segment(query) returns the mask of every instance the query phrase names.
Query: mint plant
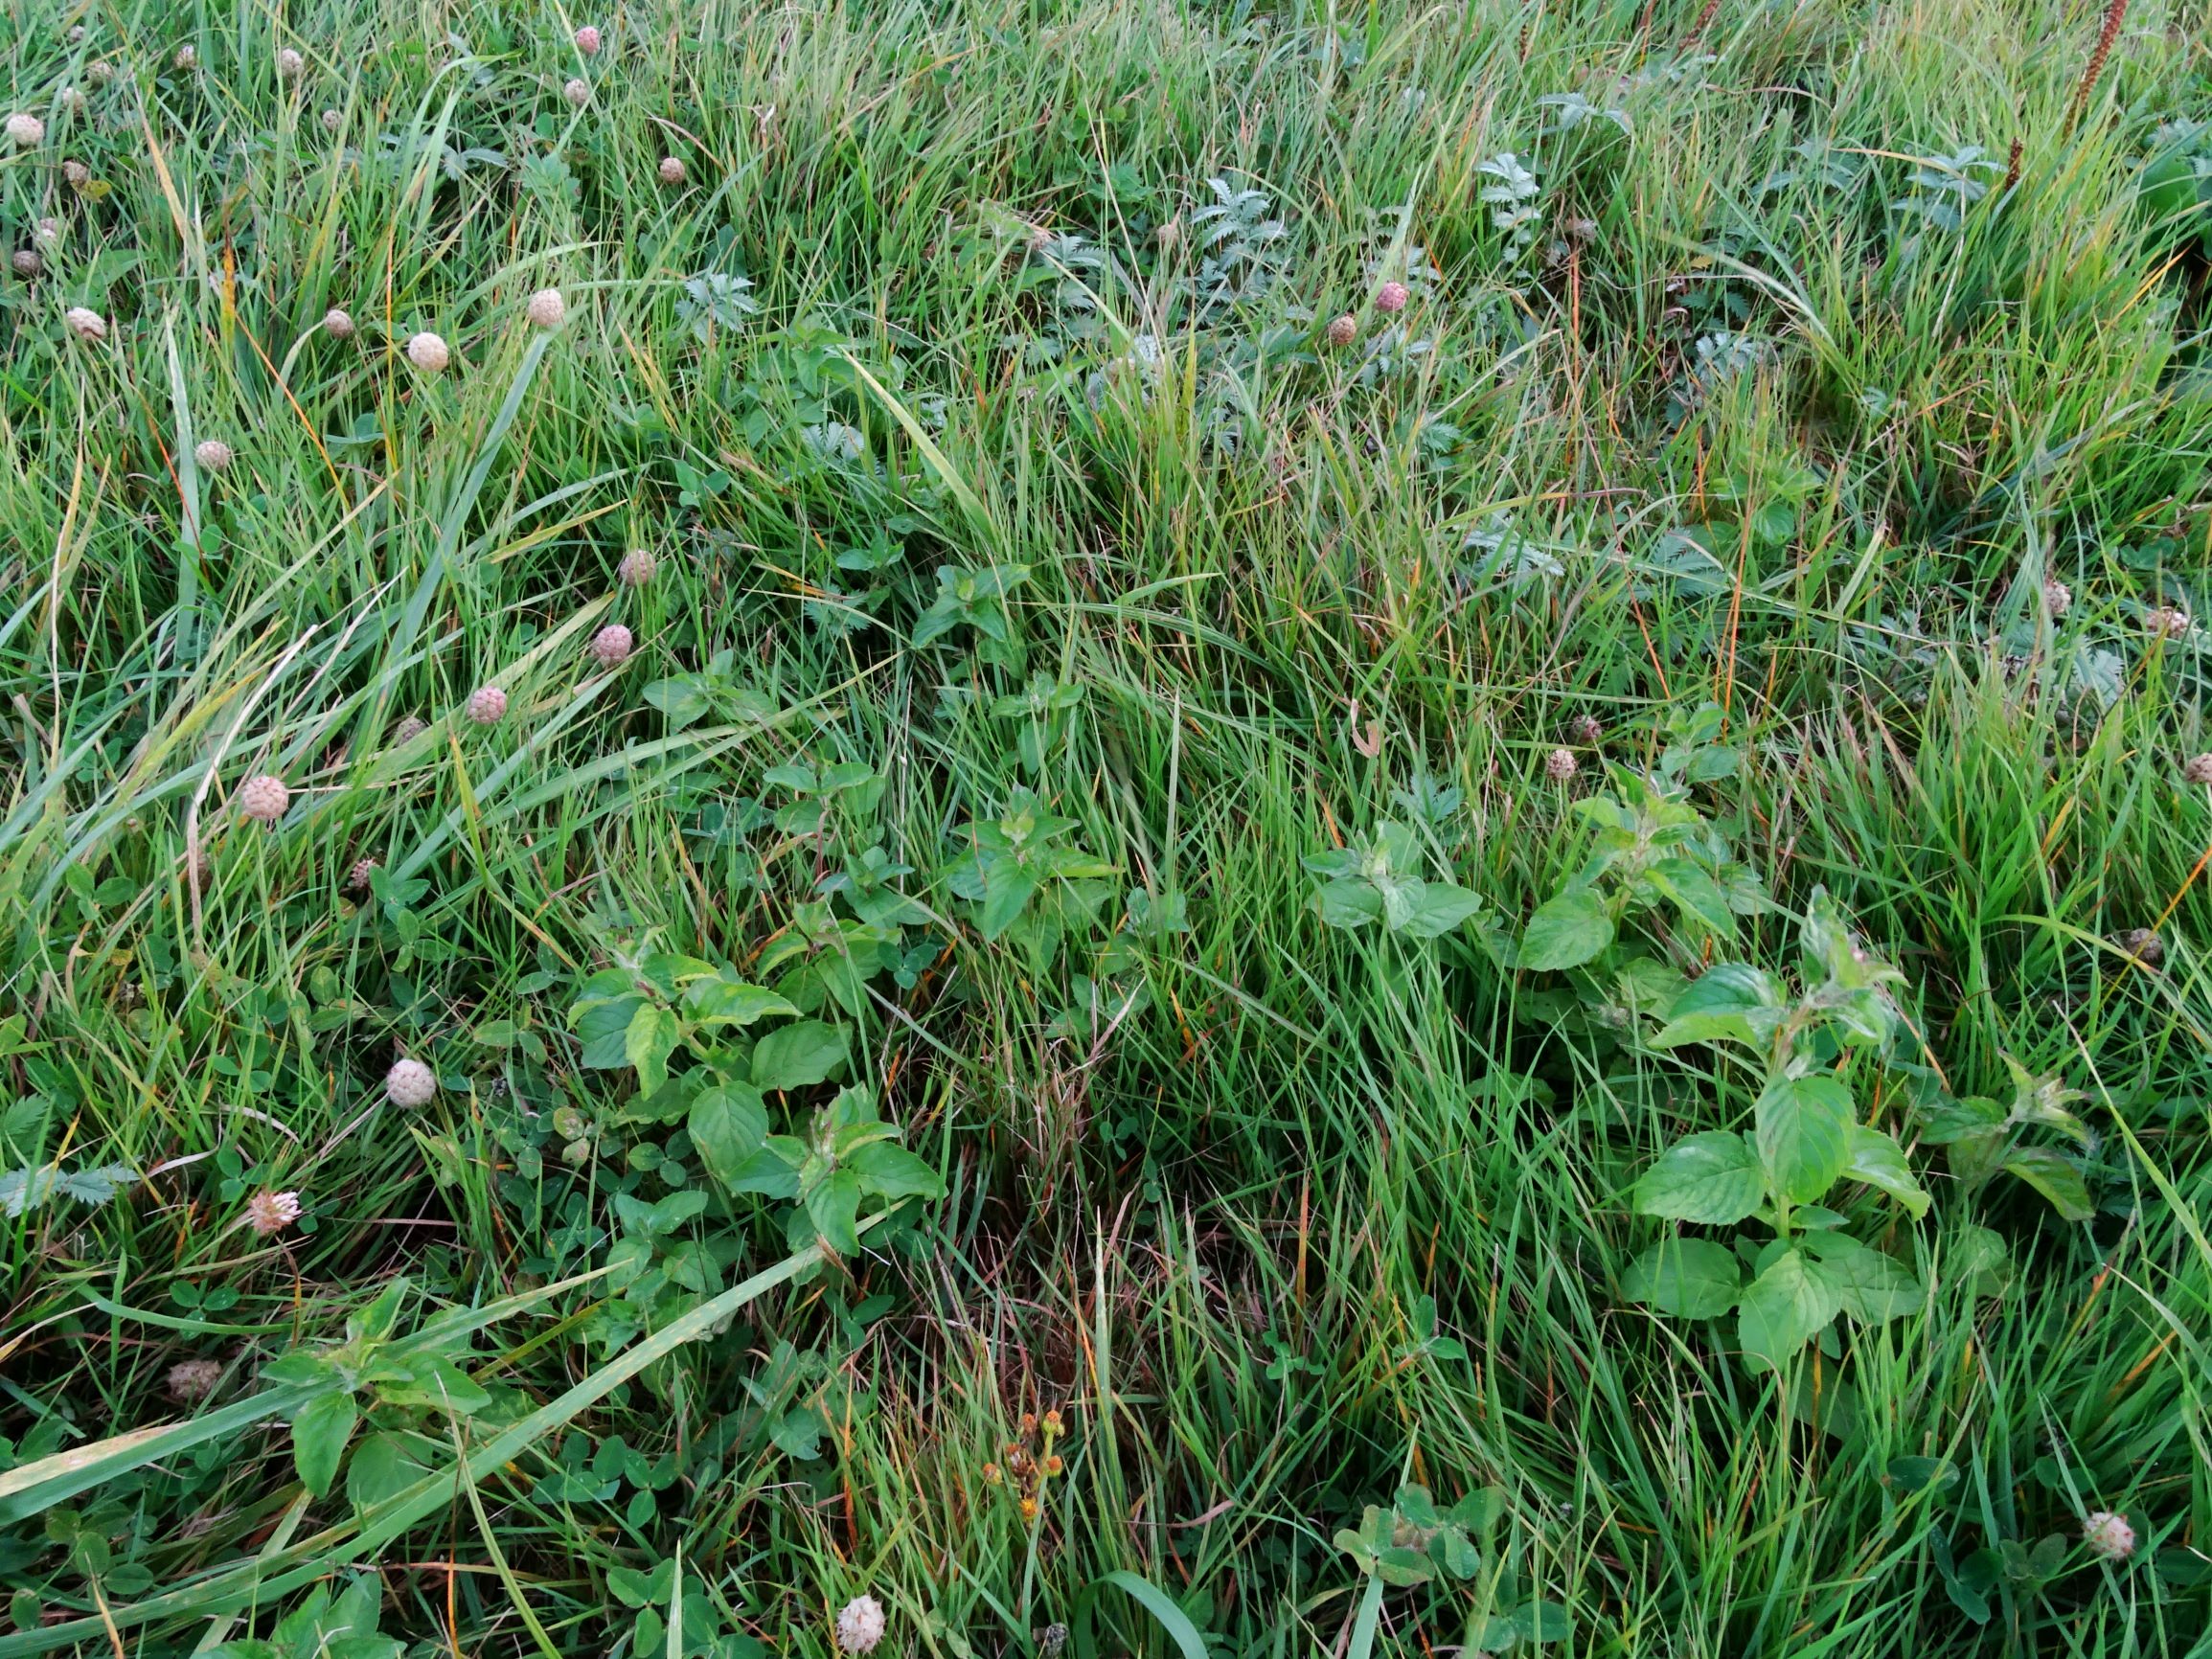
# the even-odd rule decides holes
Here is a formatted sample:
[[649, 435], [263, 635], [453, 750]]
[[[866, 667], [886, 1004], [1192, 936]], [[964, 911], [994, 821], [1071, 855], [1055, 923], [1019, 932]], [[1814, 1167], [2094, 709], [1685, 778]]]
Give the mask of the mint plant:
[[1532, 1596], [1518, 1575], [1491, 1544], [1491, 1535], [1506, 1513], [1507, 1494], [1497, 1487], [1477, 1489], [1448, 1509], [1439, 1507], [1425, 1487], [1402, 1486], [1389, 1506], [1366, 1505], [1357, 1526], [1339, 1529], [1333, 1540], [1373, 1582], [1369, 1595], [1378, 1597], [1382, 1586], [1402, 1588], [1439, 1582], [1476, 1583], [1475, 1595], [1490, 1610], [1471, 1624], [1468, 1647], [1479, 1653], [1501, 1653], [1566, 1638], [1573, 1630], [1564, 1608]]
[[1379, 822], [1371, 835], [1348, 847], [1307, 856], [1303, 867], [1322, 880], [1311, 903], [1325, 925], [1353, 931], [1380, 920], [1386, 931], [1429, 940], [1455, 929], [1483, 910], [1482, 897], [1450, 881], [1430, 879], [1421, 874], [1429, 867], [1417, 833], [1403, 823], [1386, 818]]
[[[2009, 1055], [2002, 1057], [2014, 1082], [2014, 1099], [2009, 1105], [1980, 1095], [1954, 1099], [1942, 1093], [1919, 1111], [1919, 1138], [1945, 1147], [1950, 1172], [1966, 1192], [1977, 1191], [2000, 1172], [2012, 1174], [2038, 1192], [2064, 1220], [2088, 1221], [2096, 1212], [2088, 1185], [2087, 1155], [2094, 1149], [2095, 1136], [2066, 1106], [2086, 1097], [2052, 1076], [2033, 1076]], [[2053, 1129], [2075, 1144], [2074, 1154], [2026, 1137], [2033, 1129]]]
[[1691, 1135], [1664, 1152], [1636, 1184], [1633, 1205], [1640, 1214], [1715, 1228], [1754, 1220], [1772, 1234], [1766, 1241], [1741, 1234], [1730, 1243], [1673, 1235], [1641, 1253], [1623, 1277], [1625, 1294], [1671, 1315], [1706, 1320], [1736, 1310], [1738, 1348], [1755, 1370], [1778, 1369], [1844, 1313], [1859, 1324], [1880, 1324], [1905, 1312], [1923, 1297], [1922, 1282], [1905, 1264], [1850, 1236], [1848, 1216], [1821, 1202], [1845, 1182], [1875, 1188], [1918, 1218], [1930, 1204], [1893, 1135], [1859, 1121], [1847, 1072], [1836, 1063], [1861, 1050], [1878, 1055], [1893, 1036], [1899, 1017], [1887, 989], [1904, 976], [1859, 945], [1826, 892], [1815, 890], [1799, 932], [1807, 988], [1793, 998], [1774, 976], [1748, 963], [1724, 963], [1708, 969], [1676, 998], [1651, 1045], [1665, 1050], [1696, 1042], [1733, 1045], [1748, 1052], [1762, 1078], [1749, 1134], [1726, 1129]]

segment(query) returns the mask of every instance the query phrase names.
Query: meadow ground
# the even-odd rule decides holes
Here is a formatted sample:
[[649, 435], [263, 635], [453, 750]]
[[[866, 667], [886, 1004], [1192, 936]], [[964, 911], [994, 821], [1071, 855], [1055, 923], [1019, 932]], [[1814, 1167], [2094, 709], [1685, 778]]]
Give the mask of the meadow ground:
[[2212, 14], [2185, 0], [1633, 0], [1326, 7], [965, 0], [864, 5], [146, 4], [11, 0], [0, 174], [1, 679], [0, 1031], [0, 1651], [349, 1659], [415, 1655], [1271, 1655], [2185, 1654], [2212, 1629]]

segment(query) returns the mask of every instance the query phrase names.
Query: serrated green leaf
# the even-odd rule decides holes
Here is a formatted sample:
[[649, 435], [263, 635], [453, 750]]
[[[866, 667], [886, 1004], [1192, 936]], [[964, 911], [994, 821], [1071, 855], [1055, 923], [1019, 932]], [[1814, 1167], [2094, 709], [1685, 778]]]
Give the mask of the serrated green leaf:
[[1615, 935], [1614, 925], [1596, 894], [1585, 890], [1564, 893], [1542, 904], [1532, 916], [1523, 934], [1517, 959], [1519, 967], [1529, 971], [1556, 971], [1579, 966], [1595, 958], [1610, 944]]
[[1660, 1240], [1642, 1253], [1623, 1275], [1622, 1291], [1631, 1301], [1647, 1304], [1671, 1316], [1698, 1319], [1716, 1318], [1735, 1306], [1742, 1290], [1742, 1267], [1734, 1252], [1710, 1240], [1672, 1237]]
[[1774, 1188], [1793, 1202], [1809, 1203], [1822, 1196], [1843, 1173], [1851, 1155], [1854, 1106], [1849, 1091], [1831, 1076], [1777, 1079], [1763, 1091], [1754, 1108], [1756, 1145]]
[[1741, 1220], [1759, 1208], [1767, 1196], [1767, 1178], [1755, 1149], [1740, 1133], [1710, 1131], [1687, 1138], [1661, 1155], [1635, 1186], [1635, 1208], [1643, 1214], [1711, 1225], [1726, 1224]]

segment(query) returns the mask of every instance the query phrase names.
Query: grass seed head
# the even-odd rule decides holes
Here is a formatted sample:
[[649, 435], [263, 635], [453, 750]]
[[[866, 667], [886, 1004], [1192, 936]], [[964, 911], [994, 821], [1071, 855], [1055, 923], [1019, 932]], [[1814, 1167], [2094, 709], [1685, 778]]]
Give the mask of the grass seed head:
[[466, 708], [467, 716], [472, 723], [489, 726], [497, 723], [506, 714], [509, 700], [506, 692], [497, 686], [488, 685], [475, 690], [468, 697]]
[[296, 1193], [288, 1192], [282, 1193], [262, 1192], [249, 1199], [246, 1207], [248, 1223], [256, 1234], [264, 1237], [272, 1237], [282, 1233], [297, 1219], [301, 1213], [302, 1205]]
[[410, 336], [405, 348], [406, 356], [417, 368], [426, 373], [436, 374], [444, 371], [450, 365], [450, 351], [445, 341], [437, 333], [425, 330]]
[[219, 472], [228, 467], [234, 458], [234, 452], [230, 446], [218, 440], [209, 439], [196, 443], [194, 453], [194, 461], [200, 468], [212, 472]]
[[2136, 1549], [2137, 1537], [2134, 1529], [2125, 1517], [2117, 1513], [2098, 1511], [2085, 1516], [2083, 1531], [2084, 1541], [2093, 1553], [2109, 1560], [2124, 1560]]
[[416, 1059], [403, 1057], [396, 1061], [386, 1074], [385, 1088], [388, 1100], [396, 1105], [411, 1109], [426, 1104], [437, 1092], [436, 1077], [427, 1065]]
[[602, 665], [610, 668], [617, 666], [627, 660], [633, 648], [633, 637], [630, 630], [623, 625], [615, 624], [602, 628], [593, 638], [588, 648], [591, 656]]
[[1376, 310], [1386, 314], [1395, 314], [1403, 310], [1408, 301], [1409, 291], [1404, 284], [1391, 280], [1381, 284], [1376, 293], [1374, 303]]
[[835, 1623], [836, 1643], [840, 1650], [849, 1654], [865, 1654], [876, 1648], [884, 1635], [886, 1623], [884, 1610], [876, 1599], [868, 1595], [861, 1595], [849, 1602], [838, 1613]]
[[546, 330], [559, 330], [565, 318], [565, 303], [558, 288], [546, 287], [530, 294], [525, 308], [526, 318], [532, 326]]
[[282, 818], [288, 807], [289, 792], [284, 782], [274, 775], [262, 774], [250, 777], [240, 785], [236, 799], [238, 811], [241, 817], [253, 822], [273, 823]]
[[10, 114], [5, 123], [6, 135], [11, 144], [20, 148], [34, 148], [43, 142], [46, 128], [38, 117], [27, 112]]

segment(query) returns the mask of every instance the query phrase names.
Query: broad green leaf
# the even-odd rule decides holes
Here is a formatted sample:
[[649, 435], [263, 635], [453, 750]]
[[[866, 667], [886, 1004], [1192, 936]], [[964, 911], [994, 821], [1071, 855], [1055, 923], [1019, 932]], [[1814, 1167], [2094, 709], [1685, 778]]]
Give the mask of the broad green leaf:
[[985, 941], [995, 941], [1018, 920], [1036, 893], [1039, 881], [1035, 871], [1009, 856], [990, 859], [984, 866], [982, 897], [977, 922]]
[[790, 1090], [825, 1081], [847, 1061], [847, 1039], [843, 1028], [809, 1019], [777, 1030], [761, 1038], [754, 1051], [751, 1067], [753, 1086], [763, 1091]]
[[803, 1195], [809, 1217], [826, 1244], [840, 1254], [854, 1254], [859, 1249], [856, 1226], [862, 1185], [857, 1171], [841, 1168]]
[[1365, 880], [1336, 879], [1325, 883], [1314, 895], [1313, 902], [1319, 918], [1327, 925], [1349, 930], [1359, 928], [1382, 914], [1382, 901], [1377, 890]]
[[879, 1195], [891, 1199], [908, 1196], [935, 1197], [942, 1194], [943, 1186], [937, 1171], [914, 1153], [889, 1141], [876, 1141], [856, 1148], [847, 1161], [848, 1167], [856, 1171], [867, 1188]]
[[1806, 1203], [1819, 1198], [1843, 1174], [1852, 1151], [1853, 1103], [1849, 1091], [1831, 1076], [1776, 1079], [1761, 1095], [1753, 1109], [1758, 1150], [1775, 1188], [1793, 1202]]
[[1851, 1178], [1883, 1191], [1899, 1200], [1916, 1219], [1927, 1214], [1931, 1198], [1913, 1177], [1904, 1150], [1889, 1133], [1854, 1123], [1850, 1139], [1850, 1155], [1845, 1173]]
[[745, 1027], [767, 1015], [795, 1016], [800, 1011], [787, 999], [765, 989], [718, 975], [712, 978], [694, 981], [685, 990], [684, 1005], [687, 1014], [702, 1025], [727, 1024]]
[[1926, 1290], [1917, 1276], [1898, 1261], [1843, 1235], [1831, 1233], [1807, 1237], [1804, 1247], [1817, 1258], [1823, 1279], [1835, 1292], [1842, 1310], [1862, 1324], [1881, 1324], [1910, 1311], [1922, 1302]]
[[2086, 1222], [2093, 1217], [2095, 1211], [2084, 1175], [2078, 1166], [2068, 1157], [2047, 1148], [2017, 1147], [2004, 1154], [2001, 1168], [2029, 1184], [2045, 1198], [2064, 1220]]
[[364, 1437], [347, 1467], [346, 1487], [348, 1499], [356, 1511], [368, 1510], [417, 1483], [435, 1469], [439, 1446], [424, 1437], [398, 1432], [379, 1432]]
[[624, 1050], [626, 1062], [636, 1070], [642, 1094], [651, 1095], [667, 1081], [667, 1062], [676, 1049], [680, 1036], [680, 1025], [673, 1013], [653, 1003], [641, 1001], [632, 1014], [625, 1034]]
[[1785, 1250], [1761, 1273], [1742, 1298], [1739, 1314], [1739, 1346], [1752, 1369], [1778, 1369], [1834, 1319], [1840, 1308], [1840, 1298], [1816, 1262], [1795, 1250]]
[[1654, 1047], [1672, 1047], [1693, 1042], [1734, 1040], [1757, 1046], [1767, 1041], [1781, 1014], [1782, 992], [1765, 972], [1748, 965], [1727, 963], [1714, 965], [1683, 990], [1668, 1011], [1668, 1023], [1652, 1040]]
[[757, 1090], [743, 1084], [703, 1090], [693, 1102], [687, 1123], [691, 1138], [709, 1172], [727, 1187], [733, 1184], [765, 1141], [770, 1125], [764, 1103]]
[[1722, 938], [1734, 938], [1737, 920], [1724, 892], [1707, 872], [1693, 859], [1677, 856], [1657, 861], [1649, 868], [1647, 875], [1686, 918], [1699, 921]]
[[1586, 890], [1564, 893], [1544, 903], [1533, 914], [1524, 932], [1517, 958], [1519, 967], [1531, 971], [1554, 971], [1579, 966], [1598, 956], [1613, 940], [1615, 928], [1597, 895]]
[[1643, 1214], [1712, 1225], [1737, 1222], [1757, 1210], [1767, 1197], [1767, 1179], [1754, 1148], [1740, 1133], [1710, 1131], [1689, 1137], [1661, 1155], [1636, 1184], [1635, 1208]]
[[1425, 884], [1419, 902], [1402, 924], [1402, 930], [1413, 937], [1423, 939], [1434, 938], [1453, 930], [1482, 910], [1484, 901], [1477, 893], [1446, 882], [1433, 882]]
[[1642, 1253], [1623, 1275], [1622, 1291], [1630, 1300], [1649, 1305], [1671, 1316], [1699, 1319], [1716, 1318], [1736, 1305], [1742, 1289], [1742, 1268], [1734, 1252], [1710, 1240], [1672, 1237], [1662, 1239]]
[[335, 1391], [308, 1402], [292, 1420], [294, 1460], [304, 1486], [318, 1499], [330, 1492], [346, 1447], [359, 1420], [359, 1411], [351, 1394]]

